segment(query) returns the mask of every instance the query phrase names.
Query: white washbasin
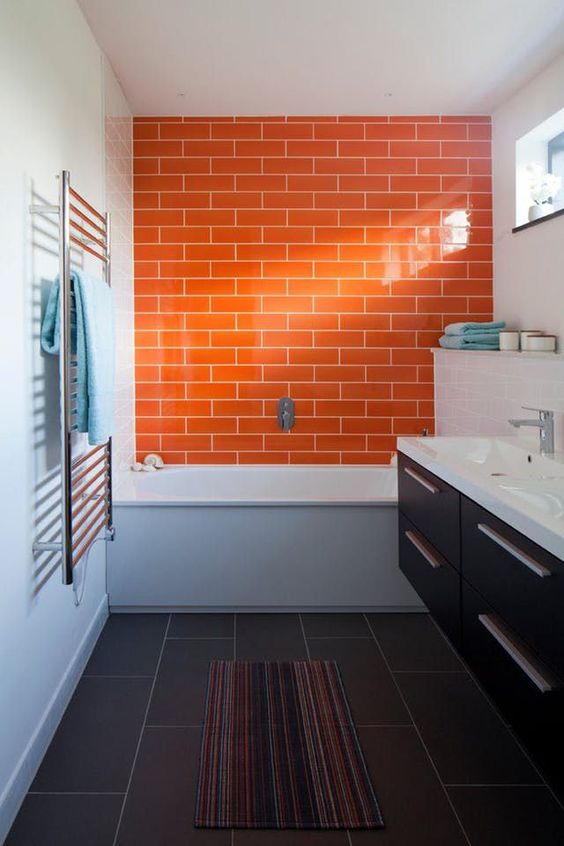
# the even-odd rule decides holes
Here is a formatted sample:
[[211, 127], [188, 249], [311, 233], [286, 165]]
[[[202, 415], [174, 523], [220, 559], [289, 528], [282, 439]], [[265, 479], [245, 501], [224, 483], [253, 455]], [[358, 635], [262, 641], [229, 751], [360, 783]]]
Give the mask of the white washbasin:
[[560, 485], [564, 485], [564, 466], [561, 455], [550, 457], [542, 456], [531, 448], [531, 444], [518, 437], [507, 438], [457, 437], [430, 437], [416, 439], [420, 448], [438, 461], [446, 461], [465, 466], [473, 473], [505, 487], [507, 480], [528, 480], [537, 482], [557, 480]]
[[564, 561], [564, 452], [551, 456], [539, 455], [538, 437], [536, 432], [533, 436], [489, 437], [444, 436], [421, 438], [398, 438], [398, 449], [480, 505]]
[[524, 480], [507, 478], [499, 484], [500, 489], [515, 497], [534, 510], [539, 511], [558, 520], [564, 520], [564, 481], [560, 478], [551, 478]]

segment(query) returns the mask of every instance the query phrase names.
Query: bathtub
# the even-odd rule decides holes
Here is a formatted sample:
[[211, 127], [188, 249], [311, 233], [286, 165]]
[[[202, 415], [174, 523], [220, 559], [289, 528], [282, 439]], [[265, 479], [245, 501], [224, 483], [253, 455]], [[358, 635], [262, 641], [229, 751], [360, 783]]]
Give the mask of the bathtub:
[[108, 591], [113, 610], [239, 610], [419, 610], [422, 604], [398, 568], [396, 469], [391, 467], [197, 466], [167, 467], [159, 471], [123, 474], [116, 479], [114, 505], [115, 541], [108, 545]]

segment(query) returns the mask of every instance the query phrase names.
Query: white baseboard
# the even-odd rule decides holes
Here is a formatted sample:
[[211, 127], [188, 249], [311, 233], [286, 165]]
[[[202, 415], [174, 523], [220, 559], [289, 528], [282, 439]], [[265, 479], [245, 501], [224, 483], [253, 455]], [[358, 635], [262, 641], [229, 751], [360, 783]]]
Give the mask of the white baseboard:
[[0, 798], [0, 844], [4, 842], [41, 762], [45, 754], [85, 667], [108, 616], [108, 598], [105, 594], [65, 673], [53, 694], [11, 777]]

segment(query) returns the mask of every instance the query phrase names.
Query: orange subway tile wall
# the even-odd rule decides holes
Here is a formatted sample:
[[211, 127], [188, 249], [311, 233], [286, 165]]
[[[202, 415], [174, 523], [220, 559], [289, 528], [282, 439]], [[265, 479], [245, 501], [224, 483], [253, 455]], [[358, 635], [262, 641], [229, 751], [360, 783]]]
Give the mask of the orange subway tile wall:
[[[433, 428], [433, 377], [431, 348], [447, 322], [492, 318], [492, 219], [490, 117], [458, 116], [378, 117], [235, 117], [223, 118], [139, 117], [134, 120], [134, 176], [137, 440], [139, 458], [156, 451], [171, 463], [381, 464], [389, 461], [399, 435], [414, 435]], [[276, 399], [288, 395], [296, 401], [296, 425], [290, 434], [282, 433], [276, 422]]]

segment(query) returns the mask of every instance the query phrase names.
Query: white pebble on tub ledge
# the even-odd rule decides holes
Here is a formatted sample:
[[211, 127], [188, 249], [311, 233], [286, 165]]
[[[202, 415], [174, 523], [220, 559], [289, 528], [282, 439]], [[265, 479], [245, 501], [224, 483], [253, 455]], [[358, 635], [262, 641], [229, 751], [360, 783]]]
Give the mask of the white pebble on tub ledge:
[[119, 496], [114, 503], [115, 540], [108, 552], [109, 601], [114, 608], [217, 610], [350, 609], [421, 610], [421, 602], [398, 568], [396, 469], [388, 466], [357, 467], [353, 466], [169, 466], [155, 474], [131, 474], [119, 488]]
[[161, 456], [157, 454], [149, 454], [145, 456], [143, 463], [147, 466], [156, 469], [160, 469], [164, 466], [164, 462]]

